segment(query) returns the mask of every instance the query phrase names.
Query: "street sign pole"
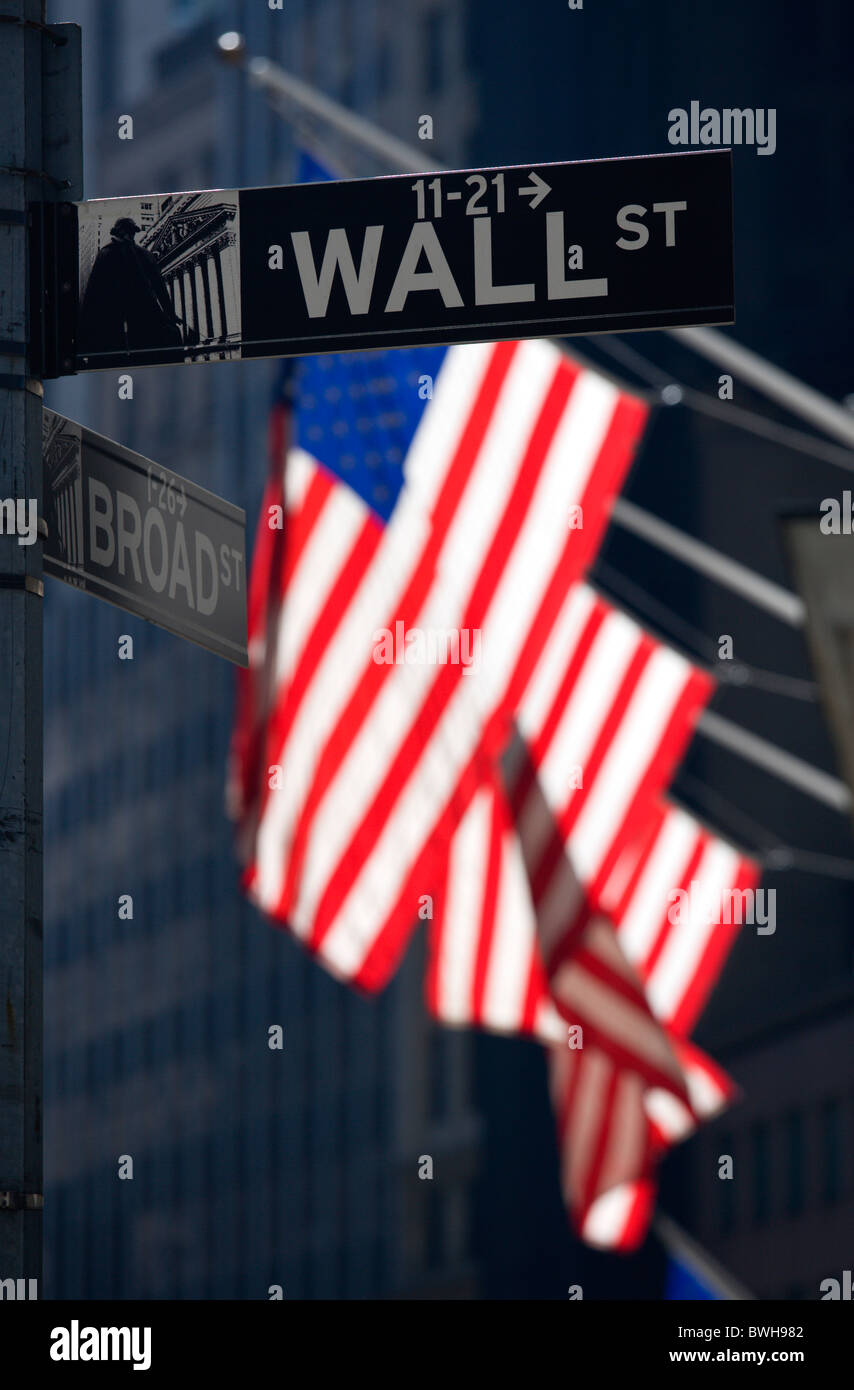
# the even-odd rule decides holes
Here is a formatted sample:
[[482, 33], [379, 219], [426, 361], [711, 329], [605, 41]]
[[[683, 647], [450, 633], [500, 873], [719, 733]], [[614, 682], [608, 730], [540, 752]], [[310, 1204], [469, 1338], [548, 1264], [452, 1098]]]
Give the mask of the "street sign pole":
[[21, 514], [42, 514], [42, 386], [31, 374], [31, 347], [42, 304], [30, 294], [28, 205], [82, 196], [80, 93], [80, 31], [76, 25], [45, 26], [43, 0], [0, 0], [0, 503], [5, 503], [0, 541], [0, 913], [0, 1281], [15, 1280], [15, 1297], [39, 1297], [42, 1257], [42, 823], [43, 816], [42, 571], [41, 538], [9, 533], [10, 501], [21, 504]]
[[[42, 1099], [42, 612], [41, 543], [19, 545], [14, 535], [0, 537], [0, 650], [3, 654], [3, 783], [0, 795], [0, 1182], [0, 1279], [41, 1279]], [[30, 332], [28, 294], [27, 201], [47, 196], [37, 173], [41, 167], [41, 32], [33, 27], [43, 21], [43, 6], [36, 0], [4, 1], [0, 17], [0, 279], [2, 286], [0, 329], [0, 416], [3, 425], [0, 458], [0, 498], [41, 500], [41, 385], [28, 379]]]

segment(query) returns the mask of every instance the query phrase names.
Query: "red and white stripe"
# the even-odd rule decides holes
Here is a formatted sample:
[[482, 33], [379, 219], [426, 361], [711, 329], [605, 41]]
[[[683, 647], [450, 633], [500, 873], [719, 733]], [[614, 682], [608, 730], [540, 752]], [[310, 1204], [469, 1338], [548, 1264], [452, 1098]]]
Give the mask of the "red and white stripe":
[[[676, 1039], [675, 1048], [695, 1119], [683, 1108], [681, 1113], [670, 1093], [648, 1093], [644, 1100], [648, 1123], [647, 1149], [638, 1143], [634, 1125], [644, 1120], [637, 1110], [629, 1120], [630, 1134], [641, 1153], [637, 1176], [616, 1184], [581, 1208], [571, 1208], [574, 1156], [572, 1127], [570, 1123], [570, 1083], [565, 1058], [555, 1047], [549, 1055], [549, 1082], [554, 1096], [563, 1192], [580, 1236], [590, 1244], [609, 1250], [636, 1250], [649, 1230], [658, 1190], [655, 1169], [664, 1151], [693, 1133], [697, 1121], [712, 1119], [733, 1102], [737, 1089], [723, 1071], [692, 1043]], [[605, 1116], [605, 1137], [619, 1135], [618, 1115]]]
[[285, 560], [284, 528], [268, 524], [277, 512], [283, 521], [285, 509], [285, 462], [290, 439], [290, 412], [283, 402], [276, 402], [268, 422], [267, 445], [267, 477], [255, 536], [247, 597], [248, 667], [237, 671], [236, 710], [228, 762], [225, 805], [230, 818], [238, 825], [238, 854], [244, 864], [253, 858], [261, 791], [266, 724], [273, 698], [272, 670], [275, 664], [275, 644], [281, 599], [281, 576]]
[[[672, 1092], [649, 1090], [642, 1094], [629, 1074], [623, 1073], [598, 1052], [573, 1052], [553, 1046], [549, 1054], [549, 1079], [557, 1125], [562, 1190], [576, 1230], [587, 1243], [603, 1248], [630, 1251], [642, 1243], [649, 1227], [657, 1190], [656, 1167], [667, 1148], [691, 1135], [699, 1121], [711, 1119], [732, 1103], [737, 1090], [725, 1073], [700, 1050], [686, 1041], [673, 1039], [674, 1049], [687, 1089], [691, 1109], [679, 1105]], [[580, 1145], [576, 1133], [578, 1095], [587, 1083], [587, 1108], [595, 1110], [596, 1124], [586, 1120]], [[600, 1191], [597, 1195], [589, 1172], [598, 1158]], [[622, 1109], [614, 1102], [622, 1084]]]
[[[616, 925], [620, 944], [643, 978], [652, 1009], [676, 1036], [688, 1037], [723, 967], [742, 921], [741, 898], [754, 890], [759, 880], [759, 866], [732, 846], [705, 829], [692, 816], [673, 805], [660, 800], [644, 828], [624, 850], [602, 894], [602, 906]], [[675, 897], [680, 891], [687, 896], [680, 902]]]
[[517, 735], [504, 764], [511, 813], [507, 813], [503, 789], [484, 784], [469, 806], [453, 840], [431, 928], [428, 1000], [434, 1014], [445, 1021], [538, 1035], [543, 1041], [566, 1032], [548, 1006], [549, 992], [542, 961], [554, 971], [562, 956], [574, 951], [575, 937], [599, 906], [601, 893], [638, 825], [644, 823], [659, 792], [667, 784], [712, 688], [709, 679], [580, 582], [568, 592], [550, 641], [523, 694], [517, 714]]
[[537, 940], [536, 920], [525, 863], [503, 788], [495, 775], [478, 786], [453, 836], [434, 903], [428, 934], [428, 954], [425, 984], [428, 1008], [440, 1021], [453, 1026], [478, 1026], [505, 1033], [530, 1033], [541, 1040], [564, 1041], [568, 1028], [552, 1002]]
[[562, 953], [572, 949], [573, 935], [600, 905], [601, 893], [625, 844], [644, 822], [656, 797], [669, 782], [713, 688], [712, 680], [582, 583], [567, 594], [554, 637], [518, 707], [517, 760], [508, 775], [509, 794], [535, 901], [541, 949], [551, 971]]
[[[633, 1249], [646, 1234], [655, 1194], [654, 1165], [659, 1155], [695, 1130], [697, 1122], [711, 1118], [731, 1103], [736, 1090], [727, 1075], [686, 1039], [719, 975], [738, 929], [739, 914], [728, 904], [758, 884], [759, 866], [674, 806], [659, 801], [642, 830], [618, 858], [601, 899], [616, 924], [616, 939], [643, 981], [650, 1007], [666, 1028], [686, 1084], [689, 1105], [684, 1105], [670, 1090], [649, 1088], [640, 1104], [648, 1126], [644, 1161], [635, 1179], [623, 1181], [585, 1205], [577, 1203], [581, 1180], [574, 1172], [585, 1156], [577, 1154], [572, 1121], [572, 1096], [580, 1081], [573, 1074], [593, 1066], [593, 1077], [601, 1075], [601, 1064], [586, 1051], [565, 1056], [555, 1047], [550, 1054], [551, 1086], [564, 1096], [556, 1111], [563, 1186], [580, 1233], [588, 1242], [609, 1248]], [[600, 1146], [606, 1154], [611, 1144], [621, 1145], [625, 1116], [609, 1108], [606, 1084], [600, 1092]], [[676, 891], [688, 893], [694, 882], [693, 910], [674, 912]], [[636, 1146], [635, 1129], [644, 1121], [639, 1108], [628, 1127], [632, 1144]]]
[[[441, 871], [443, 849], [488, 764], [488, 753], [547, 642], [565, 593], [595, 552], [613, 495], [620, 488], [646, 409], [594, 373], [581, 370], [546, 342], [463, 346], [449, 350], [407, 458], [405, 485], [389, 524], [383, 526], [361, 500], [301, 451], [290, 451], [286, 478], [287, 528], [275, 633], [274, 699], [267, 721], [262, 770], [281, 767], [281, 787], [259, 786], [257, 832], [244, 881], [259, 907], [291, 928], [338, 975], [377, 989], [390, 976], [413, 926], [418, 898]], [[449, 665], [381, 665], [373, 660], [375, 633], [399, 623], [428, 630], [481, 629], [482, 670]], [[574, 506], [583, 506], [584, 529], [569, 530], [568, 519]]]
[[[551, 640], [523, 692], [517, 713], [517, 737], [504, 765], [508, 791], [494, 783], [480, 787], [456, 830], [431, 928], [426, 997], [431, 1010], [445, 1022], [536, 1034], [544, 1042], [561, 1040], [552, 1050], [552, 1083], [563, 1096], [556, 1112], [564, 1151], [564, 1194], [579, 1230], [604, 1194], [628, 1182], [651, 1181], [658, 1125], [671, 1131], [694, 1123], [691, 1095], [670, 1038], [654, 1017], [641, 982], [601, 912], [601, 896], [672, 772], [712, 687], [707, 678], [580, 582], [567, 594]], [[568, 1024], [583, 1028], [583, 1050], [567, 1048]]]
[[[704, 678], [577, 582], [593, 557], [646, 416], [645, 407], [540, 342], [450, 349], [409, 454], [404, 491], [388, 526], [303, 450], [290, 450], [284, 481], [273, 476], [264, 507], [284, 496], [286, 533], [259, 534], [250, 600], [250, 673], [235, 740], [237, 802], [247, 854], [246, 883], [259, 906], [291, 927], [339, 975], [375, 989], [389, 978], [412, 928], [424, 888], [438, 886], [428, 993], [439, 1017], [565, 1040], [567, 1021], [583, 1021], [585, 1052], [552, 1051], [566, 1133], [584, 1119], [565, 1183], [577, 1220], [603, 1222], [601, 1201], [628, 1202], [639, 1222], [639, 1194], [650, 1190], [653, 1155], [726, 1090], [720, 1075], [676, 1036], [670, 1046], [600, 911], [609, 886], [614, 909], [631, 907], [630, 883], [643, 877], [628, 848], [652, 800], [665, 784], [710, 688]], [[407, 629], [481, 629], [483, 667], [379, 665], [373, 659], [375, 634], [400, 623]], [[709, 951], [684, 953], [659, 933], [645, 955], [663, 999], [689, 977], [699, 999], [708, 979]], [[528, 760], [510, 771], [511, 801], [496, 774], [495, 759], [515, 718]], [[570, 508], [583, 507], [583, 530], [569, 530]], [[582, 787], [571, 786], [574, 766], [582, 768]], [[552, 973], [550, 992], [540, 947]]]
[[[655, 1198], [655, 1164], [663, 1151], [730, 1103], [733, 1086], [713, 1063], [685, 1040], [725, 960], [738, 924], [688, 910], [673, 915], [672, 897], [679, 888], [710, 907], [756, 885], [757, 867], [682, 811], [659, 800], [710, 688], [687, 664], [670, 688], [670, 706], [657, 706], [658, 722], [650, 721], [640, 689], [656, 645], [629, 621], [580, 584], [568, 603], [518, 715], [528, 740], [517, 743], [511, 782], [515, 823], [500, 788], [481, 786], [454, 836], [430, 932], [426, 998], [433, 1014], [448, 1023], [535, 1034], [550, 1047], [551, 1085], [563, 1097], [556, 1107], [565, 1195], [577, 1227], [588, 1242], [629, 1249], [643, 1238]], [[584, 1050], [567, 1048], [567, 1022], [584, 1026]], [[552, 941], [550, 983], [539, 947]], [[613, 672], [632, 672], [633, 697]], [[622, 732], [613, 716], [614, 704], [627, 722]], [[610, 833], [597, 839], [599, 817]], [[582, 787], [570, 785], [580, 768]], [[573, 853], [581, 825], [581, 853]]]
[[612, 1238], [620, 1230], [643, 1234], [654, 1196], [654, 1153], [651, 1132], [644, 1105], [645, 1086], [636, 1072], [623, 1068], [599, 1048], [585, 1044], [583, 1052], [552, 1046], [549, 1057], [549, 1083], [558, 1136], [561, 1190], [576, 1231], [590, 1243], [610, 1246], [619, 1243]]

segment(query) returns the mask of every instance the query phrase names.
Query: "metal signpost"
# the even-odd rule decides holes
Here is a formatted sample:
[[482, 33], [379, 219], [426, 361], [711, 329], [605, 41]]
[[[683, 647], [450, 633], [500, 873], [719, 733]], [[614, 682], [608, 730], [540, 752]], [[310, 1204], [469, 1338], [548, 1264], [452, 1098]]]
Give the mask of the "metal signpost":
[[5, 533], [9, 504], [27, 514], [41, 511], [41, 408], [40, 358], [33, 345], [33, 321], [39, 314], [27, 273], [42, 274], [32, 248], [32, 225], [42, 207], [46, 225], [52, 221], [52, 198], [82, 198], [81, 32], [74, 24], [46, 25], [42, 0], [2, 0], [0, 7], [0, 500], [4, 509], [4, 533], [0, 538], [0, 646], [2, 769], [0, 773], [0, 1280], [13, 1282], [16, 1297], [34, 1297], [41, 1292], [43, 1180], [42, 1029], [42, 831], [43, 812], [42, 643], [42, 549], [40, 538]]

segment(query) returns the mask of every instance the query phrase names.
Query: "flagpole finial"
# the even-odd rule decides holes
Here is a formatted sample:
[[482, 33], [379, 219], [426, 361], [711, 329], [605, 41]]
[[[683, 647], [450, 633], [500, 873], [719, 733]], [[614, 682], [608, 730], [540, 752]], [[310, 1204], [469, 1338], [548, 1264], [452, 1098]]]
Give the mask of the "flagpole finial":
[[246, 47], [244, 36], [237, 31], [227, 31], [219, 36], [216, 46], [220, 57], [231, 65], [241, 66], [245, 57]]

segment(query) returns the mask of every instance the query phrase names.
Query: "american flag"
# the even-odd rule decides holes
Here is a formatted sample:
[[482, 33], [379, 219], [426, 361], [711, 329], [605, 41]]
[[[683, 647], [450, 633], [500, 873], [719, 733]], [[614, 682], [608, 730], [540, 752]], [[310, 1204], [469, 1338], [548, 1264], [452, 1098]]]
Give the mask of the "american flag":
[[[529, 1034], [551, 1044], [551, 1079], [560, 1141], [565, 1196], [577, 1228], [589, 1241], [628, 1248], [642, 1237], [649, 1219], [655, 1162], [666, 1146], [691, 1131], [695, 1116], [716, 1113], [731, 1092], [716, 1069], [682, 1045], [688, 999], [699, 1003], [732, 936], [687, 919], [680, 932], [666, 921], [667, 891], [694, 873], [705, 897], [728, 884], [748, 887], [748, 874], [709, 835], [690, 835], [691, 819], [674, 808], [665, 819], [655, 805], [711, 692], [710, 680], [580, 582], [572, 588], [517, 711], [515, 738], [504, 761], [503, 786], [479, 789], [454, 836], [430, 937], [426, 1001], [442, 1021]], [[642, 913], [653, 914], [654, 936], [647, 950], [640, 948]], [[567, 1023], [582, 1027], [583, 1050], [568, 1050]], [[672, 996], [680, 1006], [671, 1014], [661, 1003]]]
[[[616, 940], [641, 981], [651, 1009], [664, 1028], [685, 1081], [688, 1105], [663, 1089], [631, 1090], [632, 1069], [618, 1066], [601, 1048], [576, 1052], [554, 1047], [550, 1049], [550, 1082], [557, 1123], [564, 1194], [578, 1230], [590, 1244], [629, 1250], [639, 1245], [648, 1227], [656, 1192], [655, 1169], [664, 1151], [693, 1131], [697, 1121], [712, 1118], [733, 1101], [734, 1084], [716, 1064], [689, 1041], [690, 1034], [723, 967], [740, 925], [745, 898], [759, 882], [759, 866], [673, 804], [660, 799], [618, 858], [601, 892], [602, 930], [614, 926]], [[634, 1139], [637, 1176], [626, 1180], [614, 1175], [630, 1166], [630, 1139]]]
[[[428, 1003], [443, 1021], [530, 1033], [551, 1045], [560, 1134], [574, 1136], [566, 1199], [582, 1232], [601, 1199], [650, 1185], [653, 1155], [699, 1116], [696, 1097], [703, 1066], [675, 1024], [649, 1003], [656, 979], [621, 941], [615, 876], [634, 883], [651, 851], [647, 841], [633, 870], [626, 867], [712, 688], [708, 679], [583, 583], [646, 420], [645, 404], [543, 341], [309, 359], [300, 366], [292, 439], [285, 409], [273, 414], [271, 469], [258, 530], [249, 602], [249, 670], [242, 674], [230, 784], [248, 894], [271, 919], [287, 926], [337, 976], [372, 991], [386, 984], [419, 921], [419, 904], [431, 902]], [[596, 1097], [595, 1162], [588, 1161], [577, 1096]], [[578, 1021], [584, 1028], [584, 1054], [566, 1048], [567, 1026]], [[476, 662], [446, 659], [468, 637]], [[423, 659], [432, 636], [445, 658]]]
[[[570, 589], [593, 556], [646, 414], [643, 405], [545, 342], [456, 347], [435, 355], [432, 373], [389, 355], [312, 359], [301, 382], [296, 444], [288, 456], [283, 487], [285, 526], [278, 571], [268, 574], [276, 543], [264, 537], [258, 548], [275, 599], [250, 591], [250, 717], [238, 730], [238, 745], [252, 752], [254, 773], [244, 756], [238, 770], [248, 892], [266, 913], [287, 925], [338, 976], [375, 989], [388, 980], [413, 929], [419, 896], [432, 891], [452, 830], [503, 741], [510, 719]], [[406, 633], [477, 633], [484, 660], [477, 673], [460, 664], [377, 660], [377, 634], [397, 632], [400, 623]], [[372, 461], [380, 468], [371, 498], [343, 482], [350, 459]], [[584, 526], [568, 529], [567, 519], [581, 507]], [[429, 395], [420, 400], [419, 380], [430, 377]]]
[[[447, 860], [443, 890], [431, 935], [428, 999], [437, 1016], [447, 1021], [548, 1035], [538, 1016], [547, 1017], [551, 995], [542, 966], [552, 975], [572, 955], [616, 861], [657, 792], [666, 784], [712, 686], [709, 679], [580, 582], [570, 587], [551, 635], [518, 706], [514, 738], [504, 753], [502, 787], [482, 789], [459, 828]], [[519, 985], [515, 1008], [508, 1010], [507, 1000], [514, 981]], [[493, 888], [495, 880], [516, 885], [511, 895]], [[531, 906], [523, 918], [517, 899]]]

